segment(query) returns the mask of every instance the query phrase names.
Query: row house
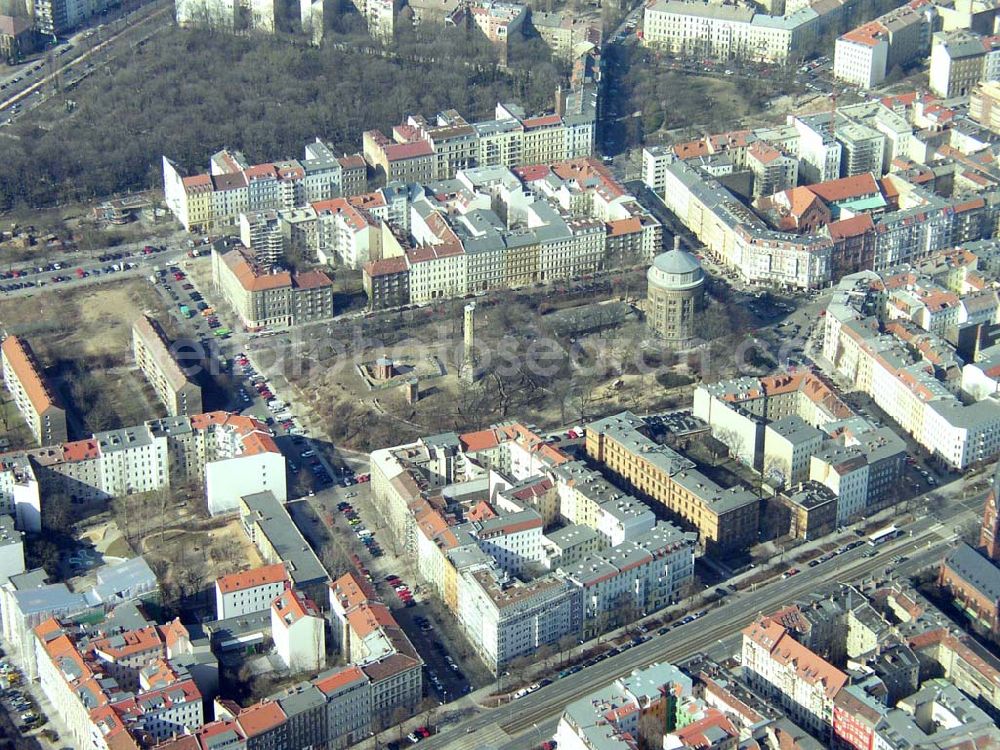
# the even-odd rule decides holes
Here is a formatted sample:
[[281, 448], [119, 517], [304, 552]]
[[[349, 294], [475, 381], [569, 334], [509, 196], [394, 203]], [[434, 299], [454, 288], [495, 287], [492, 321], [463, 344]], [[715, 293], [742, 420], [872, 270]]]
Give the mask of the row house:
[[311, 203], [342, 196], [363, 193], [367, 187], [366, 166], [363, 158], [359, 155], [337, 157], [328, 145], [317, 139], [304, 147], [304, 159], [276, 161], [251, 166], [240, 152], [222, 151], [212, 156], [209, 173], [183, 176], [177, 165], [164, 156], [162, 162], [164, 177], [164, 196], [166, 205], [186, 230], [194, 232], [213, 232], [238, 223], [240, 214], [251, 212], [287, 210], [304, 207]]

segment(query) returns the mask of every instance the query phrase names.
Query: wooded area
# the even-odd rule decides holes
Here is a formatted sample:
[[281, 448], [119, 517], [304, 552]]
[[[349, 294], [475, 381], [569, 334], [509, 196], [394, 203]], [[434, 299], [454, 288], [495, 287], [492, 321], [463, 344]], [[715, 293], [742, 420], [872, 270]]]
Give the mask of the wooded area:
[[[552, 108], [554, 90], [561, 80], [560, 71], [538, 40], [527, 40], [507, 71], [492, 67], [493, 52], [473, 33], [430, 26], [421, 30], [404, 32], [393, 51], [400, 56], [389, 60], [343, 44], [346, 34], [319, 48], [297, 46], [284, 39], [257, 36], [241, 37], [169, 28], [129, 54], [100, 66], [69, 95], [78, 105], [71, 114], [64, 113], [61, 96], [11, 127], [0, 141], [0, 211], [16, 206], [38, 207], [161, 186], [160, 155], [164, 153], [188, 168], [207, 169], [208, 156], [225, 146], [242, 150], [252, 162], [300, 157], [304, 143], [319, 135], [344, 152], [360, 151], [362, 130], [390, 127], [412, 112], [430, 116], [452, 107], [470, 119], [490, 117], [497, 100], [515, 100], [530, 112]], [[434, 61], [414, 62], [409, 58], [434, 52]]]

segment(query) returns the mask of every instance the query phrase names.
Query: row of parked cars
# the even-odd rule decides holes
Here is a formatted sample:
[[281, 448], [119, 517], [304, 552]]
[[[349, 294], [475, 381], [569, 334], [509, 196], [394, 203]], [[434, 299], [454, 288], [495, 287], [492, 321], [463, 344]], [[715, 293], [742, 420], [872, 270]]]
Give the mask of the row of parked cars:
[[386, 746], [387, 750], [398, 750], [402, 747], [419, 743], [424, 739], [431, 736], [433, 733], [431, 729], [425, 726], [419, 726], [403, 740], [389, 742]]
[[383, 553], [375, 538], [374, 532], [367, 529], [351, 504], [345, 500], [339, 503], [337, 507], [340, 512], [346, 519], [348, 524], [373, 557], [381, 557]]
[[386, 582], [393, 590], [399, 600], [407, 607], [414, 606], [415, 604], [412, 593], [409, 588], [399, 577], [394, 574], [390, 574], [385, 577]]

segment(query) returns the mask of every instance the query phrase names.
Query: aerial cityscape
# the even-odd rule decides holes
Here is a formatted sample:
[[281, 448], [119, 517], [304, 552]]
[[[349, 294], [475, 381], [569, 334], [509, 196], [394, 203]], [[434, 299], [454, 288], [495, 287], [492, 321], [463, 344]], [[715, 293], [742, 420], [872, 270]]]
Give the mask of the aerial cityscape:
[[0, 0], [0, 750], [727, 750], [994, 750], [1000, 747], [1000, 0], [300, 0]]

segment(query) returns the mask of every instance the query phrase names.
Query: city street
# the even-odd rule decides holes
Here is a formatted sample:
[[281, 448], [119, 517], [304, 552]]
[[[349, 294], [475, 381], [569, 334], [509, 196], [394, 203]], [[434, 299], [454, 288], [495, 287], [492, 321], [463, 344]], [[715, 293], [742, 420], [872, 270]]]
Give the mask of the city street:
[[[479, 708], [475, 716], [453, 724], [445, 723], [440, 734], [422, 743], [426, 749], [473, 750], [489, 747], [522, 750], [533, 745], [539, 736], [543, 739], [550, 737], [559, 714], [565, 705], [623, 674], [657, 661], [679, 662], [700, 652], [724, 653], [737, 643], [739, 630], [750, 622], [758, 612], [768, 612], [795, 598], [808, 596], [821, 584], [833, 581], [854, 581], [873, 576], [882, 576], [892, 560], [903, 554], [910, 558], [904, 565], [896, 565], [895, 575], [909, 574], [938, 560], [955, 539], [955, 527], [974, 521], [981, 508], [981, 497], [948, 502], [947, 523], [931, 514], [903, 527], [905, 535], [877, 549], [878, 555], [867, 557], [872, 548], [864, 545], [842, 554], [835, 563], [804, 568], [798, 575], [784, 580], [779, 579], [728, 597], [723, 604], [692, 623], [674, 627], [665, 635], [654, 635], [649, 641], [567, 677], [498, 709]], [[490, 690], [485, 690], [448, 707], [466, 710]], [[938, 514], [946, 514], [944, 506], [938, 506]]]

